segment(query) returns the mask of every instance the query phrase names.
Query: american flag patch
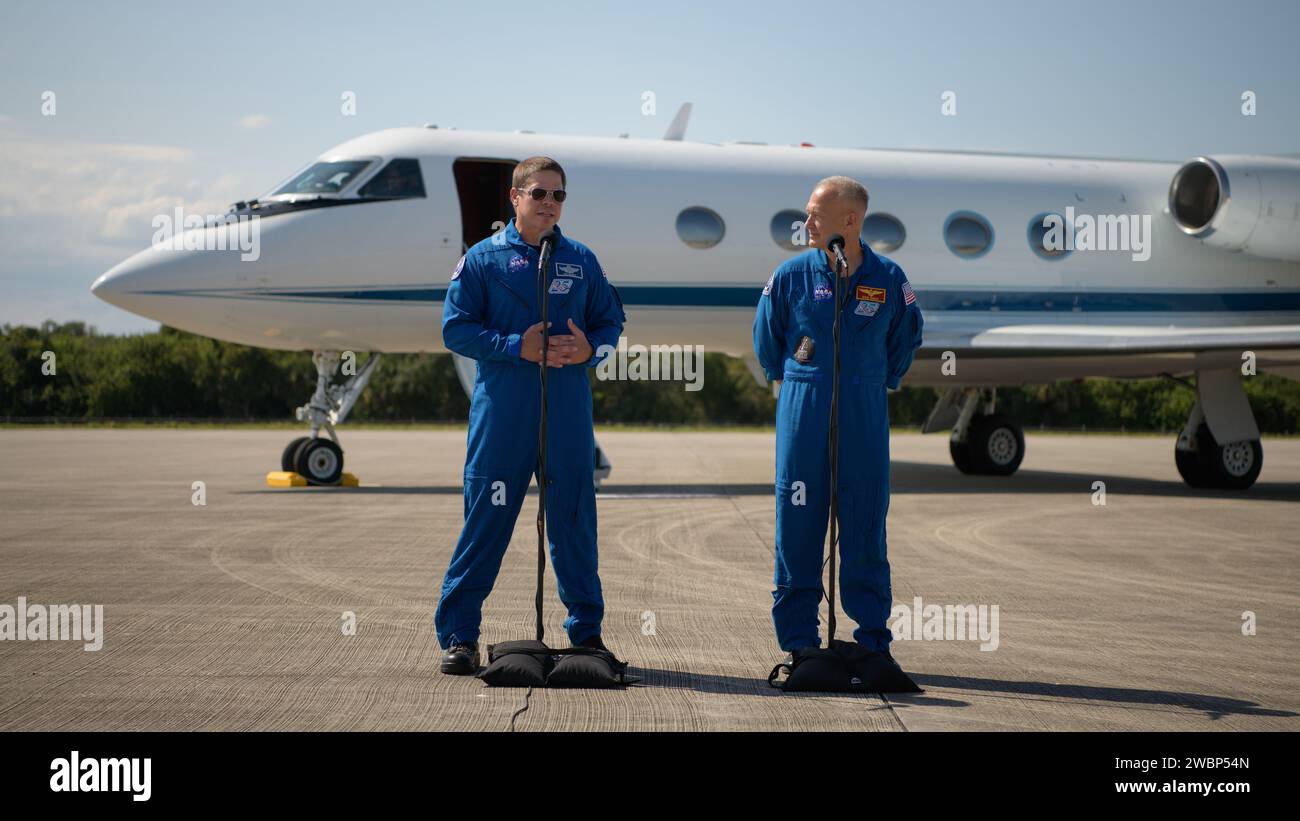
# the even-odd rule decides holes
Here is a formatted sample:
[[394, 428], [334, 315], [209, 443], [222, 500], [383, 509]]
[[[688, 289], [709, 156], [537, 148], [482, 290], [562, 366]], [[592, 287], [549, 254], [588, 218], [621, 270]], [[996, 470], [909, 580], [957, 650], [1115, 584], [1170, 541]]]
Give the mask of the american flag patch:
[[905, 304], [913, 304], [915, 300], [915, 295], [909, 281], [905, 280], [902, 286], [902, 293], [904, 298]]

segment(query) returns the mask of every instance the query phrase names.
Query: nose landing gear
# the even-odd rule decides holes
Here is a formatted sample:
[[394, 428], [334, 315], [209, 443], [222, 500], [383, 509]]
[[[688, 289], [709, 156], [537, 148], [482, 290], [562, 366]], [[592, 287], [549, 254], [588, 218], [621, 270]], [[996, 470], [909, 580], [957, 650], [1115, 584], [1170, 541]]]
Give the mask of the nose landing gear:
[[325, 438], [299, 437], [287, 445], [281, 457], [281, 471], [296, 473], [306, 479], [311, 485], [335, 485], [340, 482], [343, 471], [343, 450], [334, 440]]
[[[310, 485], [338, 485], [343, 480], [344, 453], [338, 441], [335, 425], [342, 424], [368, 382], [381, 355], [374, 352], [359, 369], [342, 384], [331, 384], [332, 377], [338, 367], [340, 356], [336, 351], [317, 351], [312, 354], [318, 377], [315, 392], [307, 404], [296, 409], [296, 419], [310, 423], [310, 436], [296, 438], [287, 445], [281, 455], [280, 467], [282, 471], [299, 475]], [[322, 428], [327, 432], [328, 438], [319, 437]]]

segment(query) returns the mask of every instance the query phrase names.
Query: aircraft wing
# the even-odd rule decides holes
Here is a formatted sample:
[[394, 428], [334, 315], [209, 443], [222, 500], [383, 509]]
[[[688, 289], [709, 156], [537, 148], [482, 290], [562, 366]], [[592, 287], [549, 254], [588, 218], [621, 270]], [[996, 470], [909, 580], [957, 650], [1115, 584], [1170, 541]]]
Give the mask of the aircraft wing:
[[1221, 350], [1258, 350], [1300, 348], [1300, 325], [1189, 327], [1114, 325], [1025, 324], [999, 326], [971, 331], [926, 330], [923, 347], [932, 350], [960, 350], [992, 356], [1017, 356], [1176, 353]]

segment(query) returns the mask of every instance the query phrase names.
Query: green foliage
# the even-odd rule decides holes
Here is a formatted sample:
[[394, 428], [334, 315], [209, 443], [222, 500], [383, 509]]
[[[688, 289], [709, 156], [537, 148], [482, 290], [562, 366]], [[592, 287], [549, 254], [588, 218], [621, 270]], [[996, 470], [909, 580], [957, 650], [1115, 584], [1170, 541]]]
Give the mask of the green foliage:
[[684, 381], [603, 381], [596, 379], [594, 368], [591, 373], [593, 397], [593, 417], [599, 422], [614, 422], [669, 425], [692, 424], [724, 425], [731, 424], [758, 425], [769, 424], [774, 420], [775, 404], [770, 389], [757, 385], [743, 361], [723, 355], [706, 353], [703, 359], [702, 389], [688, 392]]
[[[0, 326], [0, 417], [291, 419], [295, 407], [304, 403], [315, 389], [315, 370], [308, 352], [273, 351], [225, 343], [164, 327], [160, 332], [126, 336], [103, 336], [83, 323], [44, 323], [40, 328]], [[774, 422], [775, 403], [770, 390], [756, 384], [743, 361], [718, 354], [705, 354], [703, 390], [687, 391], [682, 381], [599, 381], [591, 371], [594, 418], [599, 422], [680, 425], [765, 425]], [[1176, 430], [1182, 426], [1195, 396], [1186, 385], [1163, 379], [1129, 380], [1089, 379], [998, 389], [998, 408], [1028, 427]], [[351, 414], [356, 421], [465, 420], [469, 404], [458, 383], [451, 357], [445, 354], [386, 354]], [[1245, 380], [1246, 390], [1261, 430], [1270, 433], [1300, 433], [1300, 382], [1262, 374]], [[921, 425], [941, 393], [932, 387], [908, 387], [889, 396], [891, 420], [894, 425]], [[42, 374], [46, 350], [55, 353], [56, 374]]]

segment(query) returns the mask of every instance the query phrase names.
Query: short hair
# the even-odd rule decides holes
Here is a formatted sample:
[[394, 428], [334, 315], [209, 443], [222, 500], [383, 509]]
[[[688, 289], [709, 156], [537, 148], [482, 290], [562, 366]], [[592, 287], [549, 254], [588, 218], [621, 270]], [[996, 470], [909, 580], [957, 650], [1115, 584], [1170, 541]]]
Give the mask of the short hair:
[[833, 191], [837, 197], [845, 198], [855, 203], [865, 212], [868, 208], [869, 196], [867, 188], [859, 182], [847, 176], [838, 175], [825, 178], [818, 182], [814, 190], [824, 188]]
[[545, 156], [534, 156], [521, 161], [515, 166], [512, 177], [512, 187], [522, 189], [536, 173], [543, 171], [555, 171], [561, 176], [562, 186], [567, 186], [567, 181], [564, 170], [556, 160]]

